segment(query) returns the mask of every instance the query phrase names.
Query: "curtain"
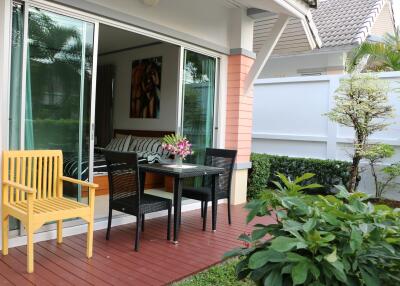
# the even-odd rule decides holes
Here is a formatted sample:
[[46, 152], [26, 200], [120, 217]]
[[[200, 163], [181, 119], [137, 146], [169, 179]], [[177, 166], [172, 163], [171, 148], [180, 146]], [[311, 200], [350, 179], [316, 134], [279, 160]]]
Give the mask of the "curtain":
[[28, 44], [27, 52], [26, 85], [26, 90], [25, 123], [25, 149], [28, 150], [32, 150], [35, 148], [34, 139], [33, 123], [32, 104], [32, 97], [31, 80], [30, 57], [30, 51], [29, 46]]
[[213, 143], [213, 135], [214, 105], [215, 83], [215, 59], [211, 58], [206, 58], [203, 62], [203, 67], [202, 67], [207, 79], [207, 84], [202, 90], [203, 95], [201, 96], [206, 99], [205, 110], [205, 127], [204, 125], [205, 130], [204, 135], [205, 135], [204, 142], [205, 147], [212, 147]]
[[96, 141], [96, 145], [100, 147], [104, 147], [110, 142], [113, 137], [113, 96], [115, 77], [115, 67], [112, 65], [104, 65], [98, 67], [97, 74], [96, 101], [95, 133], [97, 142]]
[[22, 89], [21, 82], [22, 67], [23, 45], [23, 10], [21, 5], [13, 3], [12, 24], [12, 44], [11, 67], [10, 96], [10, 105], [9, 140], [9, 147], [12, 151], [20, 148], [20, 130], [21, 108], [21, 93]]
[[[183, 134], [192, 144], [194, 151], [194, 155], [188, 157], [187, 162], [199, 164], [204, 164], [206, 148], [213, 146], [214, 105], [215, 93], [216, 59], [190, 51], [185, 51], [184, 75], [183, 90], [184, 101], [183, 108]], [[202, 179], [197, 178], [193, 180], [186, 180], [185, 185], [200, 186]]]

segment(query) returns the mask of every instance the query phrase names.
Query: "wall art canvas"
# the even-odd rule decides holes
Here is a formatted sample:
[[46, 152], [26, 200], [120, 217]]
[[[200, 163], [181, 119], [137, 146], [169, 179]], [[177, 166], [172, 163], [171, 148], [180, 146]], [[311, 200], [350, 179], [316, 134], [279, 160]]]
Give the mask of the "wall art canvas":
[[162, 57], [154, 57], [145, 59], [136, 60], [132, 61], [131, 86], [130, 118], [159, 118], [160, 108], [161, 81]]

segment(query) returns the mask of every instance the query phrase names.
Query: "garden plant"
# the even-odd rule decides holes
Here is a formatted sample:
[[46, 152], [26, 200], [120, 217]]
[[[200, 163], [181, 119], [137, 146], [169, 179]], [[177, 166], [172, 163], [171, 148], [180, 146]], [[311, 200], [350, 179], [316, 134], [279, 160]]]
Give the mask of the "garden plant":
[[363, 42], [359, 47], [355, 48], [352, 54], [348, 63], [347, 69], [351, 72], [355, 70], [360, 67], [360, 63], [365, 63], [365, 65], [361, 67], [362, 70], [377, 71], [400, 71], [400, 28], [397, 28], [394, 34], [386, 34], [383, 42], [378, 42], [374, 43], [367, 41]]
[[369, 138], [372, 134], [383, 130], [390, 124], [387, 120], [393, 117], [394, 113], [393, 107], [389, 104], [388, 99], [389, 86], [388, 82], [370, 74], [360, 74], [356, 73], [347, 78], [342, 79], [335, 96], [335, 105], [330, 112], [326, 114], [330, 120], [338, 123], [343, 126], [352, 128], [354, 132], [353, 150], [351, 155], [352, 159], [352, 163], [348, 188], [349, 192], [354, 192], [357, 186], [357, 180], [359, 176], [359, 165], [361, 161], [365, 156], [369, 143]]
[[391, 158], [395, 153], [395, 148], [387, 144], [376, 144], [369, 147], [364, 155], [370, 165], [371, 173], [374, 179], [375, 193], [375, 197], [378, 202], [384, 200], [383, 195], [388, 191], [389, 187], [395, 189], [399, 184], [395, 181], [400, 175], [400, 162], [394, 163], [384, 167], [383, 167], [379, 173], [377, 164], [381, 164], [384, 159]]
[[266, 188], [274, 186], [273, 182], [275, 179], [273, 174], [281, 173], [290, 178], [294, 178], [300, 176], [305, 173], [312, 173], [316, 175], [309, 180], [312, 182], [321, 184], [322, 188], [313, 189], [309, 189], [307, 193], [328, 194], [334, 191], [334, 185], [345, 185], [349, 180], [351, 163], [349, 162], [336, 160], [326, 160], [311, 158], [301, 158], [264, 154], [251, 153], [251, 157], [252, 167], [249, 173], [248, 188], [248, 199], [256, 199]]
[[365, 285], [369, 286], [386, 285], [400, 285], [400, 209], [393, 209], [384, 205], [374, 205], [368, 202], [366, 194], [355, 192], [349, 193], [344, 186], [340, 186], [336, 195], [319, 196], [304, 194], [305, 190], [321, 187], [317, 184], [303, 184], [314, 175], [306, 174], [292, 181], [279, 173], [280, 182], [276, 182], [276, 190], [265, 191], [259, 198], [248, 203], [246, 207], [249, 211], [247, 221], [251, 222], [256, 216], [275, 216], [276, 224], [268, 225], [256, 224], [251, 234], [242, 234], [239, 239], [244, 242], [244, 246], [233, 250], [226, 254], [226, 257], [239, 257], [240, 261], [236, 266], [237, 279], [251, 279], [258, 285], [310, 285], [314, 286], [347, 285]]

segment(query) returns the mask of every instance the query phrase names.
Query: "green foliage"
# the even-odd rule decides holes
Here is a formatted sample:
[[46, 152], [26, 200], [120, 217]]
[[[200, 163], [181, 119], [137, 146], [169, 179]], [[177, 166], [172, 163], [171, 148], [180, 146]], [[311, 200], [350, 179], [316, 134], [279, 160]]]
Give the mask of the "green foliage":
[[374, 179], [375, 189], [375, 196], [380, 199], [386, 191], [389, 186], [393, 185], [393, 181], [400, 175], [400, 163], [393, 164], [389, 166], [383, 168], [381, 176], [377, 173], [376, 166], [378, 163], [382, 163], [383, 159], [392, 157], [395, 153], [395, 149], [391, 145], [385, 144], [376, 144], [367, 148], [364, 157], [368, 160], [371, 170], [372, 175]]
[[252, 168], [249, 173], [248, 186], [248, 192], [247, 194], [249, 198], [257, 198], [258, 194], [265, 190], [270, 178], [270, 170], [271, 164], [269, 160], [262, 154], [257, 154], [253, 153], [251, 156]]
[[371, 71], [400, 71], [400, 30], [398, 27], [394, 34], [385, 34], [384, 42], [380, 43], [375, 43], [365, 42], [358, 47], [354, 49], [347, 66], [348, 71], [352, 72], [357, 69], [360, 63], [366, 57], [368, 57], [367, 65], [364, 69]]
[[179, 142], [186, 139], [187, 138], [179, 134], [168, 134], [170, 135], [165, 135], [162, 140], [162, 141], [164, 144], [175, 145]]
[[388, 82], [372, 75], [354, 73], [348, 78], [343, 78], [335, 96], [335, 105], [331, 111], [326, 114], [329, 119], [342, 125], [353, 129], [355, 134], [353, 146], [352, 165], [350, 181], [348, 185], [349, 192], [355, 191], [359, 174], [359, 163], [363, 158], [368, 146], [368, 139], [370, 135], [376, 132], [384, 130], [389, 124], [386, 120], [394, 116], [394, 110], [388, 101], [388, 96], [389, 86]]
[[306, 173], [312, 173], [316, 175], [310, 179], [310, 183], [319, 183], [323, 186], [312, 192], [325, 193], [329, 193], [333, 189], [335, 185], [345, 184], [349, 181], [350, 175], [350, 169], [351, 163], [343, 161], [331, 160], [325, 160], [305, 158], [295, 158], [284, 156], [279, 156], [264, 154], [259, 154], [253, 153], [251, 156], [252, 168], [249, 174], [248, 189], [248, 198], [255, 199], [261, 193], [269, 187], [274, 187], [273, 181], [277, 179], [276, 174], [280, 173], [287, 177], [294, 179], [295, 177], [299, 177]]
[[395, 153], [395, 150], [393, 146], [386, 144], [375, 144], [373, 145], [368, 147], [365, 153], [364, 152], [364, 157], [371, 162], [378, 163], [382, 161], [383, 159], [392, 157]]
[[255, 284], [251, 280], [242, 281], [238, 281], [236, 278], [235, 270], [238, 260], [235, 259], [219, 265], [217, 265], [212, 267], [203, 272], [199, 273], [180, 282], [173, 284], [175, 286], [208, 286], [212, 285], [219, 286], [250, 286]]
[[246, 207], [249, 211], [247, 221], [252, 221], [255, 216], [276, 216], [276, 224], [270, 225], [256, 224], [252, 234], [244, 234], [239, 237], [246, 245], [226, 253], [225, 257], [240, 257], [241, 261], [237, 264], [236, 271], [238, 279], [249, 278], [259, 285], [311, 285], [315, 286], [364, 285], [370, 286], [385, 285], [400, 285], [400, 209], [394, 209], [381, 205], [374, 206], [366, 201], [367, 195], [360, 193], [349, 193], [344, 186], [338, 187], [338, 194], [325, 196], [310, 195], [302, 193], [302, 189], [313, 186], [295, 184], [313, 178], [309, 173], [292, 181], [280, 175], [283, 184], [277, 190], [265, 192], [259, 199], [249, 202]]
[[382, 178], [377, 182], [376, 187], [376, 197], [381, 199], [386, 192], [388, 187], [393, 187], [400, 184], [395, 182], [395, 179], [399, 177], [400, 175], [400, 162], [399, 162], [392, 164], [383, 168], [382, 171], [383, 174], [381, 176]]
[[393, 107], [389, 104], [388, 99], [389, 84], [387, 81], [380, 79], [376, 76], [368, 74], [360, 74], [354, 73], [348, 78], [341, 79], [341, 82], [335, 96], [335, 106], [331, 111], [326, 114], [331, 120], [347, 127], [354, 128], [358, 134], [364, 138], [373, 133], [385, 129], [389, 124], [383, 120], [393, 117]]

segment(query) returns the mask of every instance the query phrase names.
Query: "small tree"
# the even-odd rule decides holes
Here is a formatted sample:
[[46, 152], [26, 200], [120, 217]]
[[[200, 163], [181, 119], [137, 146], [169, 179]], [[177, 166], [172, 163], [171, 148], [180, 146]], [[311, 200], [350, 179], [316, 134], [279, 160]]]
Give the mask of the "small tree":
[[393, 187], [399, 184], [395, 182], [395, 179], [399, 177], [400, 175], [400, 162], [396, 163], [392, 164], [383, 168], [382, 170], [383, 174], [383, 180], [379, 182], [378, 187], [379, 185], [378, 191], [376, 195], [377, 198], [381, 199], [386, 191], [388, 187]]
[[341, 80], [341, 84], [336, 92], [335, 99], [336, 106], [331, 111], [326, 114], [329, 119], [342, 125], [354, 129], [355, 135], [353, 146], [351, 173], [350, 180], [348, 184], [349, 191], [353, 192], [357, 184], [357, 178], [359, 174], [359, 162], [363, 159], [368, 146], [368, 137], [375, 132], [383, 130], [390, 124], [386, 122], [386, 119], [393, 117], [394, 111], [393, 107], [388, 102], [388, 95], [389, 87], [388, 82], [380, 79], [375, 76], [368, 74], [360, 74], [356, 73], [347, 78]]
[[[375, 195], [377, 198], [381, 198], [386, 188], [397, 176], [394, 171], [393, 166], [384, 167], [382, 171], [385, 175], [384, 181], [382, 183], [379, 179], [378, 173], [376, 169], [376, 165], [382, 162], [384, 159], [392, 157], [395, 153], [395, 149], [391, 145], [385, 144], [376, 144], [369, 147], [364, 155], [368, 161], [370, 166], [372, 175], [374, 179], [375, 189]], [[393, 173], [394, 176], [390, 175]]]

